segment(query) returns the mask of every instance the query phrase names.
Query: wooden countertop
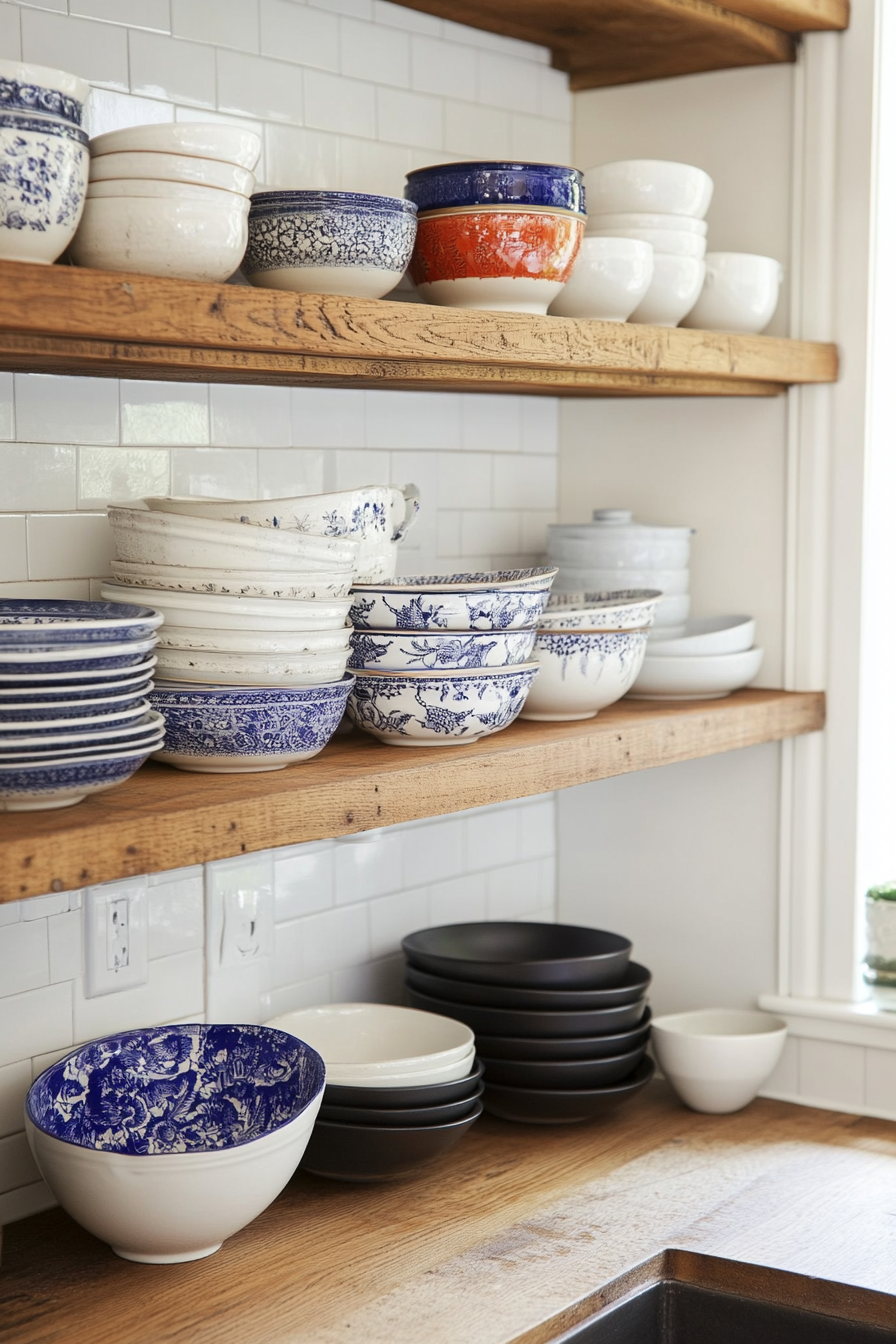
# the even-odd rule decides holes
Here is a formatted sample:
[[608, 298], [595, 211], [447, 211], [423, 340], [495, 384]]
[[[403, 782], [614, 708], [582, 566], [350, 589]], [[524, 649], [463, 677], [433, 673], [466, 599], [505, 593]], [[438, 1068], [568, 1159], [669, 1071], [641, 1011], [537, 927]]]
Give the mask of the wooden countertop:
[[896, 1334], [896, 1124], [762, 1100], [733, 1117], [699, 1116], [682, 1108], [662, 1083], [654, 1083], [644, 1096], [610, 1120], [566, 1128], [517, 1126], [485, 1116], [454, 1151], [415, 1180], [379, 1186], [342, 1185], [299, 1174], [272, 1207], [207, 1261], [177, 1266], [143, 1266], [122, 1261], [56, 1209], [6, 1228], [0, 1284], [0, 1338], [25, 1344], [330, 1344], [351, 1339], [366, 1344], [540, 1344], [555, 1332], [548, 1325], [624, 1270], [671, 1246], [827, 1278], [892, 1294]]

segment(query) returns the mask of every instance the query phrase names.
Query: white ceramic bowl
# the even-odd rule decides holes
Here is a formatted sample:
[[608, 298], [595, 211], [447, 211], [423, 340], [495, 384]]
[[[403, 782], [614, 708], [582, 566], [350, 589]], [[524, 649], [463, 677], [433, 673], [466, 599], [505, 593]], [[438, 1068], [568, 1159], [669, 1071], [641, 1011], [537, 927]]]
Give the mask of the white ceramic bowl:
[[131, 178], [105, 180], [88, 183], [86, 199], [129, 197], [136, 198], [156, 198], [168, 200], [191, 200], [243, 210], [245, 198], [235, 193], [199, 184]]
[[246, 208], [200, 201], [119, 197], [86, 200], [81, 223], [69, 252], [76, 265], [115, 271], [130, 271], [159, 277], [223, 283], [239, 268], [246, 245]]
[[232, 164], [211, 159], [167, 153], [140, 152], [107, 153], [90, 161], [90, 182], [128, 178], [200, 184], [234, 193], [246, 199], [246, 210], [255, 182], [254, 174], [248, 169]]
[[90, 143], [91, 158], [96, 158], [115, 153], [146, 152], [170, 154], [222, 161], [251, 171], [256, 167], [261, 149], [261, 138], [253, 131], [246, 128], [219, 123], [176, 122], [160, 124], [147, 124], [111, 131], [93, 138]]
[[602, 568], [579, 566], [564, 563], [558, 576], [558, 592], [568, 591], [573, 592], [617, 589], [648, 588], [660, 590], [664, 595], [685, 596], [689, 588], [689, 569], [685, 567], [667, 570], [657, 569]]
[[286, 654], [193, 651], [176, 648], [165, 648], [160, 651], [157, 672], [158, 679], [238, 686], [300, 686], [323, 685], [341, 680], [346, 670], [348, 651], [347, 640], [345, 649], [330, 652]]
[[762, 663], [763, 651], [760, 647], [737, 653], [699, 656], [661, 656], [662, 643], [652, 645], [632, 690], [632, 699], [689, 700], [722, 698], [736, 690], [750, 684], [758, 674]]
[[641, 212], [633, 212], [601, 213], [589, 211], [588, 222], [586, 226], [586, 236], [594, 229], [641, 229], [685, 231], [706, 238], [709, 225], [704, 220], [681, 215]]
[[652, 626], [661, 593], [657, 590], [608, 591], [579, 594], [560, 594], [552, 597], [545, 612], [539, 620], [539, 629], [543, 631], [586, 630], [617, 630], [638, 629]]
[[625, 160], [596, 166], [584, 172], [584, 184], [590, 212], [594, 214], [644, 212], [690, 216], [703, 220], [712, 201], [713, 180], [700, 168], [671, 161], [655, 160]]
[[[188, 626], [219, 631], [228, 630], [270, 632], [278, 631], [291, 632], [341, 629], [345, 625], [352, 598], [303, 600], [232, 597], [218, 594], [174, 592], [163, 589], [142, 589], [140, 595], [142, 600], [162, 614], [167, 625]], [[104, 583], [100, 593], [105, 600], [127, 603], [133, 602], [134, 588], [125, 584]]]
[[548, 552], [552, 561], [561, 566], [632, 569], [678, 569], [688, 567], [690, 558], [691, 530], [686, 528], [651, 528], [638, 526], [614, 528], [593, 524], [580, 525], [548, 525]]
[[746, 652], [752, 648], [755, 636], [756, 622], [754, 618], [746, 616], [698, 617], [688, 621], [682, 636], [664, 638], [660, 632], [650, 653], [662, 656], [700, 656]]
[[230, 628], [218, 630], [206, 627], [171, 625], [166, 624], [160, 633], [159, 650], [164, 660], [164, 650], [177, 649], [183, 652], [190, 651], [216, 653], [227, 652], [263, 655], [292, 655], [308, 653], [323, 654], [344, 653], [348, 656], [350, 631], [344, 627], [329, 630], [281, 631], [271, 632]]
[[387, 671], [449, 670], [503, 667], [524, 663], [530, 659], [536, 638], [534, 630], [453, 632], [435, 631], [377, 631], [362, 629], [352, 633], [349, 667]]
[[0, 126], [0, 146], [4, 175], [0, 207], [0, 259], [51, 265], [71, 243], [83, 214], [89, 162], [86, 134], [69, 122], [49, 117], [8, 116], [6, 125]]
[[701, 291], [705, 273], [705, 260], [654, 252], [654, 275], [646, 295], [629, 319], [632, 323], [641, 323], [659, 326], [674, 327], [691, 311]]
[[582, 241], [571, 276], [549, 309], [550, 314], [565, 317], [624, 322], [646, 295], [653, 273], [653, 249], [647, 242], [625, 237], [585, 237]]
[[452, 631], [533, 629], [543, 611], [557, 570], [551, 566], [534, 569], [473, 574], [402, 576], [389, 583], [355, 585], [349, 619], [355, 629], [390, 630], [435, 630]]
[[590, 237], [595, 237], [639, 240], [652, 246], [657, 254], [673, 255], [702, 259], [706, 253], [706, 239], [690, 232], [684, 231], [643, 229], [619, 227], [615, 228], [597, 227], [591, 231]]
[[109, 566], [122, 587], [143, 590], [162, 590], [174, 593], [271, 600], [310, 601], [341, 599], [348, 595], [352, 584], [352, 568], [340, 566], [331, 570], [309, 571], [279, 571], [263, 572], [255, 570], [136, 564], [112, 560]]
[[539, 675], [530, 691], [520, 717], [540, 721], [562, 721], [592, 718], [600, 711], [618, 700], [631, 688], [643, 662], [647, 644], [647, 629], [621, 631], [538, 631], [534, 656], [539, 666]]
[[212, 568], [217, 566], [231, 568], [243, 561], [249, 569], [265, 572], [330, 570], [353, 565], [358, 553], [358, 543], [352, 539], [246, 526], [236, 522], [185, 516], [111, 505], [108, 510], [118, 560], [134, 564]]
[[531, 662], [509, 667], [469, 671], [405, 672], [355, 671], [356, 683], [347, 703], [347, 714], [352, 723], [381, 741], [400, 747], [435, 747], [467, 744], [507, 728], [519, 715], [540, 666]]
[[775, 1068], [782, 1053], [787, 1033], [787, 1023], [766, 1013], [728, 1009], [709, 1009], [659, 1017], [652, 1020], [652, 1044], [659, 1065], [679, 1096], [692, 1110], [721, 1115], [739, 1110], [749, 1103]]
[[773, 258], [749, 254], [715, 252], [706, 254], [706, 277], [698, 299], [683, 324], [689, 327], [737, 333], [758, 334], [767, 327], [776, 309], [784, 271], [780, 263]]
[[651, 638], [656, 631], [667, 628], [675, 629], [679, 634], [683, 634], [685, 625], [690, 613], [690, 597], [686, 595], [671, 595], [662, 597], [658, 603], [654, 623], [654, 629], [651, 633]]

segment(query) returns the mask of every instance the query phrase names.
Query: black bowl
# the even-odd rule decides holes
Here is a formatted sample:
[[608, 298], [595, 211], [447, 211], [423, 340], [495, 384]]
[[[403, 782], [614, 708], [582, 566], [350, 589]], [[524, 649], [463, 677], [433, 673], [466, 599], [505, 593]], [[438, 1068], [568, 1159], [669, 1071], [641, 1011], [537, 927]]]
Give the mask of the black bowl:
[[472, 1071], [464, 1077], [450, 1082], [413, 1087], [376, 1088], [326, 1083], [322, 1105], [333, 1105], [383, 1109], [424, 1107], [443, 1104], [478, 1095], [478, 1088], [483, 1075], [483, 1066], [476, 1058]]
[[384, 1127], [408, 1127], [441, 1125], [464, 1117], [472, 1112], [483, 1092], [483, 1085], [480, 1081], [476, 1090], [470, 1097], [439, 1105], [410, 1108], [379, 1108], [322, 1104], [319, 1114], [320, 1119], [342, 1123], [373, 1125]]
[[317, 1120], [299, 1166], [317, 1175], [339, 1180], [366, 1183], [381, 1181], [409, 1174], [433, 1161], [453, 1147], [482, 1114], [483, 1104], [477, 1100], [473, 1111], [467, 1116], [447, 1124], [413, 1127], [380, 1127]]
[[568, 1010], [589, 1010], [621, 1006], [643, 998], [651, 982], [651, 971], [637, 963], [630, 962], [618, 986], [586, 990], [538, 989], [489, 985], [437, 976], [408, 965], [405, 972], [405, 983], [418, 992], [454, 1003], [470, 1004], [477, 1006], [519, 1009]]
[[646, 1043], [621, 1055], [595, 1060], [548, 1061], [512, 1061], [484, 1059], [486, 1085], [496, 1084], [513, 1087], [555, 1090], [590, 1090], [609, 1086], [631, 1074], [643, 1057], [647, 1047]]
[[521, 1123], [554, 1124], [582, 1122], [606, 1114], [633, 1097], [644, 1088], [654, 1075], [655, 1065], [652, 1059], [645, 1057], [628, 1077], [613, 1085], [592, 1090], [558, 1090], [486, 1085], [484, 1104], [489, 1112], [504, 1119]]
[[620, 1055], [646, 1043], [650, 1034], [651, 1009], [647, 1006], [639, 1023], [630, 1030], [601, 1036], [572, 1038], [529, 1038], [477, 1035], [476, 1040], [477, 1049], [490, 1059], [531, 1061], [548, 1060], [592, 1060]]
[[619, 935], [589, 927], [508, 921], [488, 921], [430, 928], [412, 933], [401, 941], [407, 959], [418, 968], [440, 976], [486, 984], [544, 988], [589, 989], [619, 984], [624, 974], [632, 948], [631, 941]]
[[453, 1003], [423, 995], [407, 987], [405, 993], [411, 1006], [463, 1022], [475, 1032], [496, 1035], [566, 1038], [616, 1033], [637, 1025], [643, 1016], [645, 1001], [640, 999], [631, 1004], [613, 1008], [575, 1012], [498, 1009]]

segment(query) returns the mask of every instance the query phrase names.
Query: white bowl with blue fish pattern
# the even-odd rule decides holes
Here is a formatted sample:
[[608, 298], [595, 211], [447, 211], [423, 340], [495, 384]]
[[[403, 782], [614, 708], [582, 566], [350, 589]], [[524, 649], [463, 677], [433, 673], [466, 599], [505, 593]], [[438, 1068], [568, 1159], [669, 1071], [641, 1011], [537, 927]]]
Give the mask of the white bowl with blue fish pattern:
[[536, 638], [535, 630], [452, 632], [434, 631], [408, 632], [356, 630], [351, 637], [352, 651], [349, 658], [349, 667], [353, 669], [377, 669], [384, 671], [469, 670], [522, 664], [530, 659]]
[[518, 717], [540, 668], [532, 662], [509, 667], [471, 671], [394, 673], [375, 671], [355, 671], [356, 683], [346, 706], [351, 723], [390, 745], [416, 747], [455, 745], [473, 742], [506, 728]]
[[644, 661], [649, 631], [645, 628], [622, 631], [538, 631], [534, 654], [541, 672], [521, 714], [521, 718], [539, 721], [565, 721], [591, 718], [626, 694], [634, 684]]
[[458, 631], [518, 630], [535, 628], [547, 603], [556, 568], [545, 568], [450, 575], [400, 577], [390, 582], [353, 585], [349, 619], [355, 630]]

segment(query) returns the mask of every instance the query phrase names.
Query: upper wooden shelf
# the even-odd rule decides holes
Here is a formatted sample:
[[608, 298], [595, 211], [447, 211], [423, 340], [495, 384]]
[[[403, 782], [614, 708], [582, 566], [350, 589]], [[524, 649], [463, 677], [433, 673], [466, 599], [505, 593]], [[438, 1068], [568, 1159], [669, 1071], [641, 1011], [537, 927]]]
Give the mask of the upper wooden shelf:
[[178, 281], [58, 266], [50, 267], [0, 262], [0, 370], [208, 382], [277, 383], [426, 390], [493, 391], [595, 396], [696, 395], [772, 396], [792, 384], [833, 382], [838, 374], [836, 346], [774, 338], [469, 310]]
[[406, 7], [551, 48], [553, 66], [569, 73], [571, 89], [578, 90], [744, 66], [792, 62], [795, 58], [795, 34], [807, 31], [845, 29], [849, 21], [849, 0], [729, 0], [723, 7], [703, 0], [400, 0]]
[[0, 901], [10, 901], [144, 873], [181, 867], [283, 845], [339, 836], [527, 796], [819, 730], [825, 722], [824, 694], [745, 689], [723, 700], [676, 703], [621, 701], [590, 721], [567, 723], [518, 722], [503, 732], [470, 745], [414, 750], [391, 747], [356, 731], [334, 739], [320, 755], [305, 764], [267, 774], [209, 775], [188, 773], [150, 762], [122, 786], [64, 810], [0, 815]]

